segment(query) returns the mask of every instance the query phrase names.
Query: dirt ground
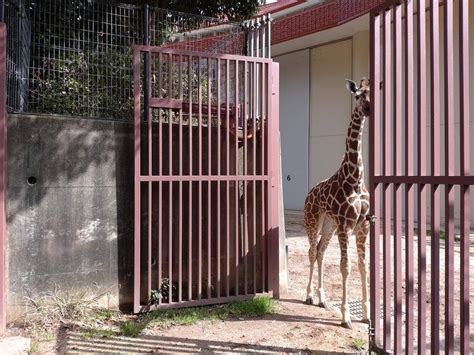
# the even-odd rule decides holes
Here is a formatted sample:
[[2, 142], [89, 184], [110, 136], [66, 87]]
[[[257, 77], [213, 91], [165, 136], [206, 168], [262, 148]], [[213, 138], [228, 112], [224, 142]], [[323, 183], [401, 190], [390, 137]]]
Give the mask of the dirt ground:
[[[368, 337], [367, 325], [353, 318], [353, 331], [340, 327], [340, 314], [338, 308], [328, 310], [315, 306], [308, 306], [303, 303], [308, 277], [309, 262], [307, 256], [308, 242], [303, 228], [301, 216], [295, 215], [287, 215], [287, 233], [289, 253], [289, 287], [278, 302], [275, 313], [258, 319], [236, 319], [225, 321], [202, 321], [195, 325], [187, 326], [174, 326], [169, 329], [156, 329], [146, 330], [144, 335], [134, 338], [121, 337], [117, 338], [94, 340], [83, 339], [78, 331], [65, 332], [64, 341], [59, 342], [59, 352], [77, 353], [82, 352], [213, 352], [251, 352], [308, 353], [312, 352], [355, 353], [354, 342], [360, 339], [367, 343]], [[328, 249], [325, 275], [327, 295], [334, 305], [340, 302], [341, 292], [341, 277], [339, 271], [339, 247], [335, 238]], [[350, 294], [352, 300], [360, 300], [360, 277], [355, 267], [350, 281], [351, 287]], [[352, 251], [355, 262], [355, 244]]]
[[[368, 336], [367, 326], [358, 319], [360, 309], [352, 308], [353, 330], [341, 328], [339, 306], [342, 291], [339, 267], [339, 249], [337, 238], [333, 238], [326, 253], [324, 278], [326, 294], [334, 308], [329, 310], [304, 304], [308, 273], [309, 262], [307, 256], [308, 245], [301, 214], [286, 213], [286, 233], [287, 231], [289, 282], [288, 289], [277, 303], [275, 313], [262, 318], [250, 319], [232, 319], [224, 321], [201, 321], [194, 325], [176, 326], [166, 329], [157, 328], [144, 330], [143, 335], [134, 338], [118, 337], [103, 339], [85, 339], [81, 334], [81, 329], [63, 330], [56, 339], [41, 344], [39, 350], [43, 353], [75, 353], [92, 352], [97, 353], [186, 352], [219, 352], [242, 353], [252, 352], [271, 353], [334, 353], [338, 354], [357, 353], [354, 344], [364, 340], [367, 348]], [[352, 271], [349, 281], [349, 297], [351, 302], [361, 301], [361, 282], [356, 260], [355, 240], [351, 240], [350, 253], [352, 264]], [[459, 263], [455, 262], [455, 303], [459, 303]], [[427, 274], [427, 331], [429, 335], [430, 296], [429, 274]], [[444, 278], [444, 242], [441, 242], [440, 275]], [[474, 291], [471, 286], [471, 321], [474, 313]], [[459, 307], [455, 307], [455, 323], [459, 325]], [[459, 328], [455, 328], [455, 341], [459, 347]], [[444, 307], [444, 288], [440, 290], [441, 307]], [[455, 243], [455, 254], [458, 260], [459, 252], [459, 243]], [[474, 285], [474, 272], [470, 272], [471, 284]], [[470, 263], [474, 266], [474, 253], [471, 253]], [[444, 329], [443, 318], [439, 326]], [[426, 255], [430, 255], [429, 243]], [[418, 247], [415, 240], [414, 251]], [[418, 302], [415, 297], [415, 309]], [[415, 340], [417, 329], [414, 328]], [[430, 261], [428, 257], [428, 271]], [[415, 295], [418, 291], [415, 286]]]

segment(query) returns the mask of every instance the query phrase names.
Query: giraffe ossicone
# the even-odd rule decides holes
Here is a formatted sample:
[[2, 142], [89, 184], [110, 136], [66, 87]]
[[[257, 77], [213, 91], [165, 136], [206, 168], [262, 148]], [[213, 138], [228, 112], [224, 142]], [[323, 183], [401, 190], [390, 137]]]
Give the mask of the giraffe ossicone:
[[362, 282], [362, 299], [363, 321], [369, 321], [369, 308], [367, 277], [368, 271], [366, 256], [366, 242], [370, 227], [369, 204], [369, 194], [364, 182], [364, 172], [362, 152], [362, 136], [365, 120], [370, 114], [370, 86], [368, 80], [362, 79], [359, 86], [351, 80], [346, 80], [346, 87], [353, 95], [356, 101], [346, 139], [345, 153], [340, 168], [329, 178], [317, 184], [307, 195], [304, 208], [305, 225], [310, 243], [309, 253], [310, 267], [309, 280], [307, 288], [307, 304], [314, 304], [314, 294], [312, 282], [314, 267], [316, 260], [318, 265], [318, 282], [317, 295], [319, 300], [318, 305], [328, 308], [329, 304], [325, 296], [323, 281], [324, 254], [332, 237], [337, 233], [341, 252], [340, 268], [343, 282], [343, 290], [341, 308], [343, 326], [351, 328], [350, 309], [348, 298], [348, 279], [351, 269], [350, 259], [348, 255], [349, 237], [355, 233], [358, 256], [358, 264]]

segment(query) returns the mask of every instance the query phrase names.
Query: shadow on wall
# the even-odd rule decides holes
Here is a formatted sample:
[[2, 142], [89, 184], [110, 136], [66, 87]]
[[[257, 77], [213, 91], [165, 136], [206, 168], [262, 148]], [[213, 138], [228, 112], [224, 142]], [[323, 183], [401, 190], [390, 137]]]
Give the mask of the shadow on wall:
[[88, 288], [108, 292], [107, 305], [114, 306], [120, 304], [123, 309], [129, 308], [132, 300], [133, 228], [133, 123], [41, 115], [10, 115], [8, 119], [7, 163], [7, 199], [9, 291], [9, 306], [22, 306], [24, 295], [37, 295], [51, 289], [56, 284], [62, 289]]

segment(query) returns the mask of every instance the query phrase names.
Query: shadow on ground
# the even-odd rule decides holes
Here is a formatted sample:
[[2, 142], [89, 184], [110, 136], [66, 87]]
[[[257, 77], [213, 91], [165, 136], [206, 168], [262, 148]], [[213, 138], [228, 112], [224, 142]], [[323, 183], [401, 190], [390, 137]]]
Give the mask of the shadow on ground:
[[130, 353], [194, 353], [199, 352], [212, 353], [216, 352], [245, 353], [266, 353], [270, 352], [287, 353], [313, 353], [309, 350], [259, 345], [247, 344], [235, 342], [202, 340], [173, 337], [159, 336], [117, 337], [97, 339], [87, 339], [82, 337], [80, 329], [66, 334], [59, 353], [89, 352], [98, 353], [119, 353], [123, 352]]

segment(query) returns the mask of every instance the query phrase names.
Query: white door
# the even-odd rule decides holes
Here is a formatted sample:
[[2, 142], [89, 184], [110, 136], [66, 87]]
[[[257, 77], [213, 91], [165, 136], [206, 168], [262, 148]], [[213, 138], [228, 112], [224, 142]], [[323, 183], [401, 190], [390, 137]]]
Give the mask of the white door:
[[273, 58], [275, 61], [280, 63], [280, 120], [282, 167], [284, 209], [303, 210], [304, 202], [308, 189], [309, 113], [309, 68], [309, 49]]
[[352, 99], [350, 93], [346, 90], [345, 79], [352, 79], [352, 40], [346, 40], [314, 48], [311, 52], [311, 84], [310, 93], [311, 97], [310, 112], [310, 119], [309, 180], [310, 188], [319, 182], [331, 176], [340, 166], [345, 147], [345, 140], [349, 123], [351, 118], [351, 105]]

